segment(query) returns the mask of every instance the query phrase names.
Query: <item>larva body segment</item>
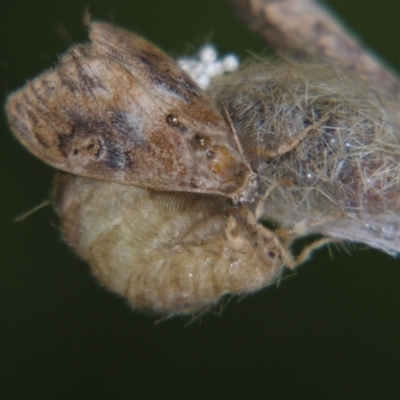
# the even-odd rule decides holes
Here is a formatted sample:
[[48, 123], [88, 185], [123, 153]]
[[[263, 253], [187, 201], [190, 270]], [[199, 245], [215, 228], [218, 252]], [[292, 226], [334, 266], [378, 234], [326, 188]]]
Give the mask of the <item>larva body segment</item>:
[[274, 187], [264, 203], [262, 217], [273, 221], [286, 230], [292, 239], [312, 233], [318, 233], [338, 239], [365, 243], [391, 254], [400, 253], [400, 117], [397, 100], [369, 83], [348, 73], [329, 66], [297, 65], [293, 63], [283, 63], [275, 65], [262, 64], [251, 66], [220, 80], [210, 92], [219, 108], [227, 110], [241, 142], [248, 161], [260, 176], [261, 194]]
[[66, 240], [80, 256], [91, 264], [94, 275], [109, 289], [127, 298], [134, 308], [166, 315], [194, 313], [216, 304], [226, 293], [239, 294], [252, 292], [276, 281], [283, 267], [279, 242], [258, 224], [252, 223], [244, 207], [231, 207], [229, 199], [216, 196], [183, 194], [168, 192], [158, 192], [136, 187], [59, 173], [55, 183], [55, 204], [62, 221], [62, 229]]

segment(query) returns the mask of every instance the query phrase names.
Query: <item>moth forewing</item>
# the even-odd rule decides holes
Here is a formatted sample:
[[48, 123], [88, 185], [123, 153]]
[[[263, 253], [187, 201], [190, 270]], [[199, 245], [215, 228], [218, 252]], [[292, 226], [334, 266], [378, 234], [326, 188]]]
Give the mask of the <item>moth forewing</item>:
[[73, 47], [60, 61], [58, 66], [40, 76], [12, 95], [7, 102], [7, 112], [12, 130], [22, 143], [35, 155], [56, 168], [79, 175], [166, 190], [222, 194], [238, 200], [252, 200], [256, 185], [255, 175], [251, 170], [229, 127], [210, 101], [184, 71], [180, 70], [173, 60], [151, 44], [136, 35], [107, 24], [94, 23], [90, 26], [92, 43]]

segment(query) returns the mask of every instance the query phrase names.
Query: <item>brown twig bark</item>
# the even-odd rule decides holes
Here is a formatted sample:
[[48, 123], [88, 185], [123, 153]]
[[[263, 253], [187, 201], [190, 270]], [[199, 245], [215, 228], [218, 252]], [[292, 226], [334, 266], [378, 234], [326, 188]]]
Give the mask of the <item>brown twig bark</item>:
[[326, 62], [332, 62], [338, 64], [347, 69], [355, 72], [364, 78], [375, 83], [381, 88], [399, 98], [400, 94], [400, 80], [392, 73], [372, 54], [363, 47], [327, 10], [315, 1], [311, 0], [228, 0], [238, 17], [251, 29], [257, 32], [267, 44], [280, 54], [298, 60]]

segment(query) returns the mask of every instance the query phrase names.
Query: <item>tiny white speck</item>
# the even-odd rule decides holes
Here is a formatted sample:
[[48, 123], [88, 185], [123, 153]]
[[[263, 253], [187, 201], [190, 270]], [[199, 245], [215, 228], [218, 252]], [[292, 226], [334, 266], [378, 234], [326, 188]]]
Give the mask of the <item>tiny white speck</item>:
[[333, 137], [330, 139], [330, 143], [335, 144], [339, 143], [338, 142], [338, 139], [335, 137]]
[[195, 79], [197, 83], [200, 87], [200, 88], [205, 89], [210, 85], [211, 80], [209, 76], [205, 74], [201, 74], [197, 79]]
[[229, 54], [222, 59], [218, 59], [218, 54], [216, 49], [213, 45], [209, 44], [201, 48], [196, 57], [182, 57], [177, 60], [178, 65], [186, 72], [190, 75], [193, 80], [203, 89], [207, 89], [211, 83], [212, 78], [222, 75], [225, 73], [235, 71], [239, 66], [239, 58], [233, 54]]
[[181, 58], [177, 60], [178, 65], [184, 70], [187, 71], [187, 72], [192, 70], [197, 64], [197, 62], [192, 59], [186, 58]]
[[214, 62], [205, 66], [205, 73], [211, 78], [222, 75], [224, 72], [221, 62]]
[[216, 60], [218, 55], [217, 52], [216, 48], [212, 45], [211, 44], [207, 44], [200, 49], [199, 54], [199, 58], [202, 63], [212, 63]]
[[233, 54], [229, 54], [224, 57], [222, 61], [222, 64], [224, 71], [228, 72], [232, 72], [238, 69], [239, 65], [239, 60], [237, 56]]

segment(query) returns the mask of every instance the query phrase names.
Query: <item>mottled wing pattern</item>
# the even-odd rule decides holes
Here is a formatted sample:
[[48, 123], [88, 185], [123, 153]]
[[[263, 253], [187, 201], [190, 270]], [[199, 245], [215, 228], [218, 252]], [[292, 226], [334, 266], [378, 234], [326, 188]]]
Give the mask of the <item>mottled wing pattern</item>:
[[90, 38], [96, 53], [115, 60], [129, 70], [131, 74], [145, 86], [147, 92], [165, 103], [165, 106], [169, 108], [173, 105], [180, 110], [186, 108], [186, 112], [196, 106], [204, 109], [203, 119], [208, 118], [210, 123], [220, 124], [221, 117], [216, 111], [213, 105], [207, 98], [202, 91], [185, 72], [181, 70], [173, 60], [160, 50], [138, 35], [109, 24], [96, 22], [90, 25]]
[[161, 189], [214, 193], [229, 195], [239, 191], [247, 192], [255, 185], [249, 177], [251, 173], [233, 134], [212, 104], [184, 72], [179, 69], [171, 59], [151, 44], [136, 35], [107, 24], [95, 23], [91, 27], [91, 37], [92, 43], [71, 48], [56, 68], [46, 72], [10, 97], [7, 106], [11, 128], [18, 138], [31, 152], [54, 167], [78, 175]]

